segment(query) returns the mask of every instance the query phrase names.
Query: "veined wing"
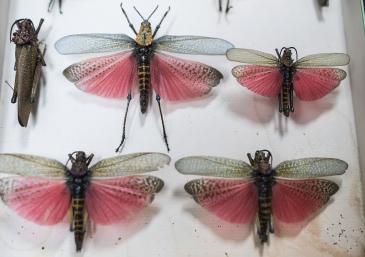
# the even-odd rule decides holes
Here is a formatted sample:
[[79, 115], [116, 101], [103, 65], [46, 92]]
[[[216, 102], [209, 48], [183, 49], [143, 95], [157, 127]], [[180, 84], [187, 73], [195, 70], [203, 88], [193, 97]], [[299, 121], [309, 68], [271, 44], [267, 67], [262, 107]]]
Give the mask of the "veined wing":
[[97, 57], [73, 64], [64, 70], [63, 74], [67, 79], [75, 84], [80, 90], [103, 97], [112, 98], [120, 98], [125, 96], [130, 92], [132, 87], [135, 85], [135, 81], [137, 77], [137, 66], [135, 58], [132, 51], [125, 51], [106, 56]]
[[90, 168], [93, 178], [103, 177], [107, 177], [126, 176], [141, 173], [156, 171], [166, 165], [170, 163], [170, 158], [168, 155], [160, 153], [150, 153], [136, 153], [124, 155], [119, 156], [106, 159], [100, 161]]
[[85, 197], [87, 210], [93, 222], [104, 225], [109, 224], [126, 221], [133, 217], [142, 209], [152, 202], [155, 194], [159, 192], [163, 188], [164, 182], [159, 178], [152, 176], [129, 176], [112, 179], [96, 180], [92, 181]]
[[200, 36], [175, 36], [167, 35], [159, 38], [154, 41], [157, 45], [157, 50], [167, 51], [176, 53], [191, 54], [214, 55], [224, 55], [229, 48], [235, 47], [231, 43], [225, 40], [217, 38], [213, 38]]
[[297, 68], [316, 67], [339, 66], [343, 66], [349, 64], [350, 60], [350, 58], [347, 54], [341, 53], [321, 53], [319, 54], [309, 55], [304, 57], [300, 59], [295, 63], [295, 67]]
[[338, 86], [340, 85], [341, 80], [346, 79], [346, 73], [344, 70], [335, 68], [304, 68], [296, 70], [293, 80], [295, 93], [298, 98], [304, 101], [311, 101], [319, 99], [323, 97], [329, 93]]
[[344, 174], [348, 167], [348, 165], [346, 162], [339, 159], [329, 158], [304, 158], [300, 159], [285, 161], [279, 164], [276, 168], [276, 172], [277, 176], [291, 178], [304, 178], [317, 177], [339, 175]]
[[61, 221], [65, 217], [70, 206], [70, 201], [71, 199], [69, 191], [64, 180], [54, 180], [35, 177], [22, 177], [18, 176], [16, 177], [9, 177], [0, 179], [0, 195], [5, 204], [6, 204], [17, 213], [23, 217], [38, 224], [45, 225], [52, 225]]
[[339, 188], [337, 184], [331, 181], [320, 179], [290, 180], [286, 179], [276, 179], [276, 182], [273, 187], [272, 202], [272, 209], [276, 231], [280, 234], [297, 234], [320, 210], [329, 200], [331, 196], [337, 192]]
[[279, 61], [277, 57], [271, 54], [251, 49], [236, 48], [232, 48], [227, 51], [226, 55], [229, 60], [234, 61], [251, 64], [267, 66], [273, 66], [278, 67], [279, 65]]
[[55, 47], [57, 51], [61, 54], [77, 54], [92, 53], [109, 52], [121, 50], [129, 49], [133, 47], [135, 41], [127, 35], [123, 34], [103, 34], [78, 34], [66, 36], [60, 39], [55, 43]]
[[260, 95], [270, 97], [277, 97], [279, 94], [281, 89], [283, 78], [280, 72], [280, 69], [273, 67], [254, 65], [240, 65], [232, 68], [232, 75], [236, 77], [238, 82], [242, 85], [246, 87], [250, 90]]
[[163, 99], [173, 101], [188, 99], [204, 95], [210, 92], [212, 88], [218, 85], [223, 76], [219, 71], [212, 67], [195, 61], [186, 60], [160, 53], [156, 53], [153, 58], [151, 64], [151, 79], [152, 85], [157, 94], [159, 94]]
[[21, 175], [26, 176], [35, 176], [48, 177], [63, 178], [65, 174], [66, 168], [63, 164], [55, 160], [43, 157], [33, 155], [19, 154], [0, 154], [0, 173], [4, 173]]
[[196, 175], [209, 176], [229, 178], [241, 178], [249, 176], [252, 171], [252, 167], [250, 165], [243, 161], [225, 158], [221, 157], [205, 156], [192, 156], [190, 157], [186, 157], [179, 160], [175, 163], [175, 167], [180, 173], [188, 175]]
[[224, 220], [232, 223], [243, 224], [247, 224], [252, 222], [256, 214], [258, 205], [258, 197], [257, 190], [254, 184], [253, 180], [233, 179], [199, 179], [188, 182], [184, 187], [187, 192], [193, 196], [195, 201], [205, 208]]

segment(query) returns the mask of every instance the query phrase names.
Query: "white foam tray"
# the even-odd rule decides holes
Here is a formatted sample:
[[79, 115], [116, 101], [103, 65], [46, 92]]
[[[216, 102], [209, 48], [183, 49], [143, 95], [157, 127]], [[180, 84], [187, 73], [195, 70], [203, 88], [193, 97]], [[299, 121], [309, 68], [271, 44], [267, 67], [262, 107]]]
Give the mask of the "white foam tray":
[[[300, 56], [323, 52], [348, 52], [352, 58], [347, 79], [331, 94], [316, 102], [295, 102], [296, 112], [286, 121], [279, 118], [276, 101], [255, 95], [237, 84], [229, 72], [234, 65], [223, 57], [187, 56], [182, 57], [211, 64], [226, 75], [222, 83], [203, 99], [178, 104], [162, 102], [171, 149], [172, 166], [155, 173], [166, 182], [166, 186], [150, 207], [141, 213], [131, 224], [99, 227], [93, 237], [85, 240], [82, 256], [141, 256], [158, 257], [184, 256], [205, 257], [267, 256], [296, 257], [318, 256], [325, 257], [364, 256], [364, 245], [360, 161], [365, 168], [365, 158], [359, 158], [359, 148], [363, 157], [365, 150], [365, 125], [363, 112], [365, 103], [364, 40], [359, 0], [330, 0], [330, 8], [318, 9], [315, 0], [231, 0], [234, 7], [228, 16], [218, 14], [216, 0], [158, 1], [126, 0], [124, 4], [132, 22], [138, 26], [141, 20], [131, 7], [135, 4], [143, 14], [150, 13], [157, 3], [161, 7], [151, 20], [155, 25], [170, 4], [172, 8], [158, 35], [170, 34], [215, 36], [230, 40], [238, 47], [251, 48], [273, 53], [275, 48], [295, 45]], [[68, 153], [78, 150], [96, 154], [96, 160], [115, 155], [114, 150], [120, 140], [122, 121], [126, 104], [125, 100], [108, 100], [82, 92], [76, 88], [62, 76], [62, 70], [69, 65], [90, 56], [61, 56], [53, 49], [54, 42], [62, 36], [77, 33], [96, 32], [132, 34], [119, 8], [120, 0], [64, 0], [64, 15], [59, 15], [56, 7], [51, 14], [46, 11], [48, 0], [1, 0], [0, 5], [1, 32], [0, 61], [1, 80], [14, 81], [14, 45], [8, 42], [9, 27], [16, 18], [29, 17], [36, 23], [43, 17], [45, 22], [39, 37], [48, 43], [46, 58], [47, 66], [44, 70], [46, 84], [41, 87], [37, 112], [31, 116], [28, 128], [21, 128], [18, 124], [15, 105], [10, 104], [11, 90], [5, 86], [1, 86], [0, 119], [0, 151], [38, 154], [66, 162]], [[187, 155], [208, 154], [247, 160], [245, 154], [263, 148], [271, 150], [275, 165], [284, 160], [312, 156], [336, 157], [347, 161], [350, 167], [346, 174], [338, 178], [341, 188], [327, 208], [318, 216], [295, 238], [282, 238], [272, 235], [270, 244], [260, 252], [254, 242], [254, 232], [245, 239], [241, 227], [223, 222], [199, 207], [183, 190], [183, 184], [192, 178], [177, 174], [173, 165], [176, 160]], [[26, 221], [1, 204], [0, 209], [0, 257], [74, 256], [74, 241], [67, 222], [51, 227], [42, 227]], [[127, 129], [127, 143], [124, 153], [147, 151], [165, 152], [157, 106], [155, 101], [145, 117], [140, 114], [137, 96], [131, 103]]]

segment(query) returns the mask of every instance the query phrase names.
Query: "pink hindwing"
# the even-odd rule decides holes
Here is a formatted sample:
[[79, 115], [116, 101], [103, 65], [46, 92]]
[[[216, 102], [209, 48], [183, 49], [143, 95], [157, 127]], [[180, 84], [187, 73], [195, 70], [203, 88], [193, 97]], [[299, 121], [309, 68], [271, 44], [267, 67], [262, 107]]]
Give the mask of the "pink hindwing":
[[194, 197], [195, 201], [222, 219], [231, 223], [244, 224], [251, 223], [255, 217], [258, 206], [258, 201], [257, 190], [252, 180], [232, 179], [198, 179], [188, 182], [185, 186], [185, 190]]
[[160, 53], [155, 53], [151, 63], [151, 79], [152, 85], [157, 94], [158, 94], [164, 99], [174, 101], [188, 99], [201, 96], [208, 93], [213, 87], [218, 85], [223, 76], [220, 72], [213, 68], [204, 64], [197, 62], [183, 59]]
[[237, 79], [240, 84], [246, 87], [250, 90], [260, 95], [270, 97], [275, 97], [279, 95], [282, 84], [283, 79], [279, 69], [276, 67], [263, 66], [255, 65], [241, 65], [233, 68], [232, 73]]
[[60, 222], [65, 216], [70, 206], [70, 195], [68, 189], [64, 180], [52, 180], [33, 177], [11, 177], [2, 179], [1, 191], [0, 193], [3, 200], [7, 205], [23, 217], [38, 224], [45, 225], [52, 225]]
[[108, 179], [96, 179], [92, 180], [85, 197], [87, 211], [91, 219], [94, 223], [103, 225], [126, 221], [137, 214], [139, 211], [152, 202], [155, 193], [159, 192], [163, 186], [163, 181], [153, 176], [129, 176], [125, 177]]
[[95, 58], [71, 65], [63, 71], [64, 75], [80, 89], [86, 92], [105, 97], [114, 98], [120, 98], [126, 96], [135, 84], [137, 75], [136, 68], [136, 60], [131, 51], [114, 54]]
[[337, 87], [340, 83], [346, 76], [346, 72], [340, 69], [332, 68], [301, 68], [297, 69], [293, 79], [294, 87], [295, 92], [299, 99], [306, 101], [311, 101], [319, 99], [323, 97]]
[[286, 224], [298, 224], [298, 226], [304, 226], [311, 218], [315, 216], [320, 209], [329, 201], [331, 195], [338, 191], [338, 186], [333, 182], [327, 180], [319, 179], [289, 180], [283, 179], [276, 179], [276, 183], [273, 187], [272, 202], [272, 211], [274, 219], [274, 222], [279, 233], [286, 229]]

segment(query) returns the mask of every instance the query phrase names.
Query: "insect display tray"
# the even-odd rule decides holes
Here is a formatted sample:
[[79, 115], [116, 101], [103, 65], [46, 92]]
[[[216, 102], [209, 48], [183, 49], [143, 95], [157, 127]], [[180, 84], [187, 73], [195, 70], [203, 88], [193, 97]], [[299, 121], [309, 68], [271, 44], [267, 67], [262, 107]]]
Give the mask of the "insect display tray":
[[[356, 126], [354, 112], [363, 115], [365, 91], [359, 88], [364, 80], [364, 40], [359, 1], [332, 0], [329, 7], [319, 9], [315, 0], [231, 0], [233, 7], [227, 16], [218, 13], [218, 1], [211, 0], [159, 1], [124, 1], [124, 8], [137, 28], [142, 20], [133, 9], [134, 4], [145, 17], [159, 4], [159, 9], [150, 20], [154, 27], [170, 4], [171, 10], [157, 35], [196, 35], [218, 37], [231, 41], [236, 47], [251, 48], [275, 54], [274, 49], [286, 46], [296, 46], [299, 57], [322, 52], [349, 52], [352, 59], [350, 66], [345, 68], [349, 75], [338, 88], [323, 99], [313, 102], [295, 101], [295, 113], [286, 119], [278, 113], [277, 101], [256, 95], [239, 85], [231, 75], [231, 70], [236, 64], [228, 61], [222, 56], [200, 56], [184, 55], [179, 57], [209, 64], [222, 72], [225, 79], [208, 95], [192, 101], [175, 103], [161, 101], [170, 145], [171, 166], [154, 174], [164, 180], [166, 186], [150, 206], [129, 223], [97, 227], [96, 232], [85, 240], [83, 256], [143, 256], [147, 254], [151, 257], [190, 256], [198, 257], [215, 256], [281, 256], [364, 257], [364, 228], [358, 146], [361, 150], [365, 145], [362, 134], [356, 135], [365, 124], [363, 117]], [[94, 153], [97, 160], [115, 155], [114, 150], [120, 140], [126, 100], [109, 100], [82, 92], [64, 78], [61, 71], [71, 64], [95, 55], [60, 56], [55, 50], [54, 42], [65, 35], [81, 33], [123, 33], [133, 35], [119, 7], [120, 0], [64, 0], [63, 15], [59, 15], [56, 4], [52, 13], [47, 13], [48, 0], [4, 0], [0, 2], [1, 59], [1, 80], [0, 151], [34, 154], [50, 157], [66, 163], [68, 153], [78, 150]], [[343, 159], [350, 165], [345, 175], [333, 179], [340, 184], [340, 189], [328, 206], [295, 237], [270, 236], [270, 243], [260, 250], [254, 230], [245, 238], [244, 227], [223, 222], [197, 205], [183, 189], [184, 184], [194, 177], [184, 177], [176, 172], [173, 165], [176, 160], [187, 155], [216, 155], [247, 161], [246, 153], [268, 148], [274, 156], [274, 166], [284, 160], [307, 157], [331, 157]], [[44, 80], [40, 89], [36, 111], [32, 113], [27, 129], [18, 125], [16, 105], [10, 103], [12, 92], [2, 81], [14, 84], [15, 46], [9, 43], [9, 29], [15, 19], [29, 17], [36, 25], [41, 17], [46, 19], [39, 37], [47, 42], [44, 72]], [[59, 256], [74, 256], [74, 240], [67, 221], [53, 227], [39, 226], [25, 220], [0, 203], [0, 256]], [[127, 127], [127, 139], [124, 153], [147, 151], [165, 152], [158, 109], [154, 100], [146, 115], [140, 114], [138, 94], [131, 101]]]

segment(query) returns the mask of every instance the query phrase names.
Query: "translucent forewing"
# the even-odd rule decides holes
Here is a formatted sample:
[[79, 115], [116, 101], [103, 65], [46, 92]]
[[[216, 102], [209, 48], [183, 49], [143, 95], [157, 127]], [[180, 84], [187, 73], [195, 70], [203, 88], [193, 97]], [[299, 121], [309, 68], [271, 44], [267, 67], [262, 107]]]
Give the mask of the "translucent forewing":
[[111, 52], [120, 50], [124, 50], [132, 48], [134, 44], [134, 40], [128, 36], [124, 34], [76, 34], [72, 35], [66, 36], [60, 39], [55, 43], [55, 47], [59, 53], [64, 54], [77, 54], [92, 53]]
[[228, 49], [235, 47], [231, 43], [227, 41], [222, 39], [206, 37], [198, 36], [177, 36], [167, 35], [159, 38], [154, 41], [157, 45], [157, 50], [167, 51], [176, 53], [191, 54], [214, 55], [221, 55], [225, 54]]
[[339, 66], [343, 66], [349, 64], [350, 60], [350, 58], [347, 54], [339, 53], [321, 53], [319, 54], [309, 55], [304, 57], [300, 59], [295, 63], [295, 67], [297, 68], [316, 67]]
[[220, 177], [227, 178], [241, 178], [249, 176], [252, 171], [252, 167], [250, 165], [243, 161], [225, 158], [221, 157], [203, 156], [194, 156], [190, 157], [186, 157], [179, 160], [175, 163], [175, 167], [180, 173], [184, 174]]
[[64, 178], [66, 167], [61, 163], [55, 160], [50, 159], [43, 157], [33, 155], [17, 154], [0, 154], [0, 173], [14, 174], [26, 176], [36, 176], [45, 177], [60, 178]]
[[91, 173], [93, 178], [104, 177], [126, 176], [130, 175], [156, 171], [160, 168], [170, 163], [170, 156], [160, 153], [135, 153], [133, 154], [128, 154], [102, 160], [90, 168]]
[[281, 177], [292, 178], [306, 178], [327, 176], [331, 176], [344, 174], [348, 167], [347, 163], [341, 160], [332, 158], [304, 158], [300, 159], [285, 161], [279, 164], [276, 168], [276, 175]]
[[279, 66], [279, 62], [278, 58], [271, 54], [255, 50], [249, 49], [236, 48], [232, 48], [227, 51], [226, 55], [229, 60], [234, 61], [251, 64], [267, 66], [272, 66], [277, 67]]

